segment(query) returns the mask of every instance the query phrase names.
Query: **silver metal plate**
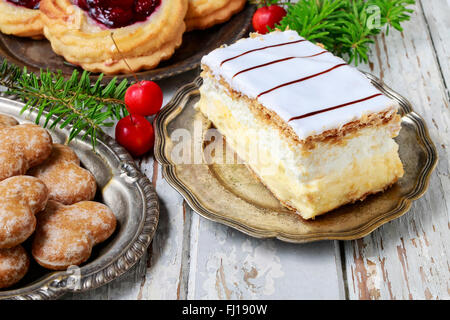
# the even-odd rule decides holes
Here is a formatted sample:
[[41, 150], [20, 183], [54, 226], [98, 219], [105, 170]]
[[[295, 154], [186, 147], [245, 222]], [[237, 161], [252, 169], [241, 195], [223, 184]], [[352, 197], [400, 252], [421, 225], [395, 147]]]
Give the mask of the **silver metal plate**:
[[[67, 292], [86, 291], [103, 285], [115, 279], [127, 271], [142, 257], [151, 241], [156, 230], [159, 217], [159, 206], [157, 196], [148, 178], [138, 170], [131, 156], [109, 136], [101, 135], [94, 153], [88, 138], [85, 142], [77, 138], [68, 145], [74, 150], [80, 159], [83, 166], [93, 173], [98, 184], [98, 189], [96, 200], [104, 203], [110, 207], [116, 216], [118, 221], [115, 233], [105, 242], [95, 247], [89, 260], [78, 269], [59, 272], [52, 272], [40, 267], [37, 263], [32, 262], [28, 273], [22, 281], [13, 287], [6, 290], [0, 290], [0, 299], [49, 299], [58, 297]], [[19, 114], [24, 104], [0, 97], [0, 113], [15, 117], [20, 122], [34, 122], [36, 116], [35, 112]], [[54, 142], [64, 143], [68, 135], [70, 128], [50, 130]], [[23, 245], [28, 248], [29, 242]]]
[[180, 89], [169, 104], [161, 111], [155, 122], [156, 141], [155, 146], [155, 157], [162, 166], [165, 179], [182, 195], [193, 209], [203, 217], [226, 225], [258, 238], [276, 238], [288, 242], [301, 243], [328, 239], [349, 240], [363, 237], [382, 225], [406, 213], [411, 206], [413, 200], [420, 198], [427, 189], [430, 176], [437, 163], [438, 156], [434, 145], [429, 136], [426, 125], [422, 118], [412, 110], [411, 104], [403, 97], [385, 85], [378, 79], [370, 74], [366, 74], [373, 84], [388, 96], [399, 102], [402, 119], [402, 130], [396, 140], [399, 145], [399, 152], [406, 174], [392, 187], [383, 193], [370, 196], [364, 201], [341, 207], [313, 220], [306, 220], [284, 208], [279, 202], [247, 168], [244, 164], [216, 164], [203, 160], [196, 164], [180, 164], [174, 159], [174, 155], [178, 155], [180, 143], [188, 143], [189, 154], [196, 154], [195, 146], [196, 142], [189, 139], [179, 139], [181, 129], [190, 137], [200, 136], [200, 143], [205, 146], [204, 133], [196, 134], [198, 123], [202, 122], [200, 131], [208, 129], [208, 120], [194, 107], [199, 98], [199, 88], [202, 83], [201, 77]]

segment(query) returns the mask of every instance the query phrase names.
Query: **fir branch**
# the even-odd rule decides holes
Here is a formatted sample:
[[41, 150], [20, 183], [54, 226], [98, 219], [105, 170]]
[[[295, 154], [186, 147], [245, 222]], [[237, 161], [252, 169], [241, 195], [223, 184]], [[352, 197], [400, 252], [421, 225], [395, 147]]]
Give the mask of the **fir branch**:
[[5, 60], [4, 59], [0, 66], [0, 86], [3, 86], [7, 88], [14, 85], [18, 78], [21, 77], [24, 72], [26, 72], [26, 68], [22, 70], [22, 69], [14, 65], [10, 64]]
[[11, 64], [4, 60], [0, 67], [0, 85], [6, 87], [6, 93], [13, 95], [26, 103], [21, 112], [37, 110], [36, 124], [39, 124], [45, 110], [46, 111], [44, 126], [53, 129], [58, 126], [62, 129], [68, 126], [71, 127], [67, 142], [68, 143], [83, 132], [82, 140], [90, 135], [93, 148], [96, 146], [98, 134], [102, 132], [104, 127], [110, 127], [114, 125], [114, 120], [118, 120], [128, 114], [123, 99], [129, 84], [127, 80], [119, 82], [114, 78], [106, 85], [102, 84], [103, 75], [100, 75], [95, 83], [91, 83], [90, 74], [85, 71], [81, 74], [75, 70], [69, 79], [65, 79], [61, 72], [42, 71], [36, 75]]
[[[295, 3], [286, 3], [281, 1], [267, 0], [271, 4], [285, 5], [287, 9], [287, 14], [276, 28], [283, 30], [288, 28], [296, 31], [302, 36], [311, 41], [323, 44], [326, 49], [346, 59], [350, 63], [368, 62], [369, 45], [374, 42], [373, 37], [384, 31], [388, 36], [390, 26], [402, 32], [401, 23], [408, 20], [413, 12], [408, 6], [415, 4], [415, 0], [300, 0]], [[259, 4], [265, 0], [257, 0]]]

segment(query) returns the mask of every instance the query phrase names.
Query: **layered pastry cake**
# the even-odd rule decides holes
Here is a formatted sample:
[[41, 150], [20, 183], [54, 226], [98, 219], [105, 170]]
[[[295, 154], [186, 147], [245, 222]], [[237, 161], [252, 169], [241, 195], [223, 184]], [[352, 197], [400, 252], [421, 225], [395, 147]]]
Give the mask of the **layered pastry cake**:
[[201, 97], [197, 107], [226, 138], [227, 143], [281, 202], [285, 206], [295, 211], [305, 219], [310, 219], [348, 203], [363, 199], [371, 194], [383, 191], [403, 176], [403, 167], [398, 154], [398, 146], [394, 140], [401, 129], [397, 103], [383, 94], [359, 71], [331, 53], [299, 36], [295, 31], [276, 31], [265, 35], [254, 34], [227, 47], [218, 48], [203, 58], [202, 63], [203, 84], [200, 89]]

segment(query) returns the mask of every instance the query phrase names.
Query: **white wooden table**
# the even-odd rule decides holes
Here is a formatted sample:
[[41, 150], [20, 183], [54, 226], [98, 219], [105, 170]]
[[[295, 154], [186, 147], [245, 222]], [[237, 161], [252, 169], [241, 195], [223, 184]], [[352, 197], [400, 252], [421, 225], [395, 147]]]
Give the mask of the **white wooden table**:
[[[418, 0], [411, 22], [404, 23], [405, 32], [392, 31], [388, 37], [380, 36], [373, 47], [370, 64], [359, 67], [378, 76], [390, 86], [410, 100], [415, 108], [425, 119], [440, 156], [440, 161], [432, 177], [429, 190], [424, 197], [414, 203], [410, 212], [401, 218], [387, 224], [363, 239], [343, 242], [327, 241], [301, 245], [289, 244], [276, 240], [257, 240], [225, 226], [208, 221], [191, 210], [179, 194], [162, 179], [160, 167], [151, 156], [139, 159], [138, 164], [151, 180], [160, 198], [161, 212], [159, 227], [145, 257], [127, 274], [106, 286], [86, 293], [66, 295], [68, 299], [450, 299], [450, 221], [450, 178], [449, 174], [450, 124], [449, 94], [450, 78], [450, 0]], [[193, 79], [198, 72], [192, 72], [160, 82], [167, 102], [178, 88]]]

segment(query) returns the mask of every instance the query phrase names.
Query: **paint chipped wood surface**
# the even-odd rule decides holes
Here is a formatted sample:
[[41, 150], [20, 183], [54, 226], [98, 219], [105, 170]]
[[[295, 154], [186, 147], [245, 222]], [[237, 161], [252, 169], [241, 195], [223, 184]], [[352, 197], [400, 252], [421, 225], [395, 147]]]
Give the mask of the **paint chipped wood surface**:
[[[449, 149], [450, 145], [450, 112], [449, 108], [450, 60], [450, 0], [422, 0], [416, 5], [413, 20], [405, 24], [403, 34], [393, 30], [388, 37], [380, 36], [372, 49], [371, 64], [359, 67], [378, 76], [387, 84], [410, 100], [416, 111], [424, 117], [439, 153], [440, 161], [432, 177], [429, 190], [424, 197], [414, 203], [410, 211], [403, 217], [387, 224], [363, 239], [345, 242], [328, 241], [302, 245], [287, 244], [276, 240], [257, 240], [227, 227], [201, 218], [190, 209], [180, 196], [162, 178], [160, 168], [151, 157], [139, 159], [138, 164], [153, 182], [161, 202], [161, 220], [153, 242], [146, 255], [132, 270], [119, 279], [101, 288], [86, 293], [66, 295], [71, 299], [306, 299], [450, 299], [450, 293], [450, 225], [449, 221], [450, 203]], [[192, 72], [161, 82], [167, 102], [177, 88], [193, 79], [198, 73]]]
[[429, 190], [421, 200], [415, 201], [409, 213], [401, 218], [387, 224], [363, 239], [344, 243], [344, 263], [348, 299], [450, 299], [450, 272], [449, 268], [450, 246], [449, 217], [450, 205], [449, 153], [450, 131], [450, 117], [448, 87], [450, 83], [450, 28], [448, 16], [450, 12], [450, 0], [423, 0], [416, 5], [416, 10], [411, 22], [405, 24], [404, 33], [393, 32], [387, 37], [379, 37], [370, 60], [374, 62], [363, 69], [379, 76], [387, 84], [406, 97], [413, 104], [414, 110], [424, 117], [439, 153], [440, 161], [431, 179]]

